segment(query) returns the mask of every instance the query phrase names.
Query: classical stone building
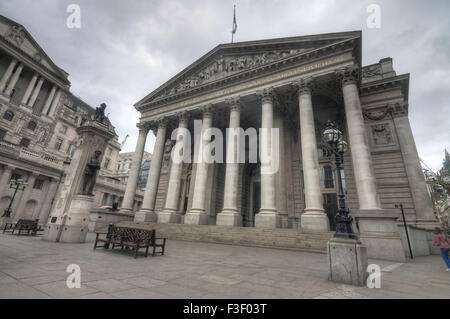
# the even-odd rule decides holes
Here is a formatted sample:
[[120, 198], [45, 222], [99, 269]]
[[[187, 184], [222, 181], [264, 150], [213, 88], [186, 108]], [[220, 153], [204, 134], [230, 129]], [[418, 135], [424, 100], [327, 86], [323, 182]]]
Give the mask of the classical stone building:
[[[385, 58], [372, 65], [363, 66], [361, 52], [361, 31], [337, 33], [246, 42], [219, 45], [134, 105], [141, 114], [134, 163], [141, 163], [147, 133], [152, 130], [156, 137], [152, 163], [141, 209], [135, 216], [135, 221], [156, 221], [160, 223], [177, 223], [259, 227], [270, 228], [298, 228], [304, 231], [322, 232], [334, 229], [334, 215], [337, 209], [336, 169], [321, 135], [328, 119], [336, 123], [349, 147], [344, 159], [344, 186], [350, 212], [356, 219], [355, 231], [359, 230], [361, 236], [382, 238], [368, 252], [383, 250], [383, 244], [399, 237], [395, 226], [399, 214], [394, 205], [402, 202], [408, 224], [423, 230], [435, 222], [408, 117], [409, 74], [396, 75], [391, 58]], [[240, 163], [177, 163], [171, 160], [170, 152], [175, 141], [170, 139], [174, 128], [187, 128], [193, 136], [194, 119], [203, 120], [203, 128], [218, 127], [226, 137], [226, 128], [279, 128], [279, 169], [274, 173], [262, 173], [265, 163]], [[137, 179], [139, 165], [133, 165], [122, 206], [123, 210], [131, 210]], [[176, 137], [177, 143], [182, 143], [187, 134], [179, 131]], [[224, 144], [225, 154], [240, 142]], [[212, 138], [205, 136], [203, 142], [208, 144]], [[250, 147], [246, 138], [246, 154]], [[192, 151], [192, 160], [199, 155]], [[266, 142], [260, 145], [264, 148], [270, 144]]]
[[[70, 85], [67, 72], [56, 66], [39, 45], [22, 25], [0, 15], [0, 209], [1, 215], [8, 206], [14, 192], [9, 187], [9, 179], [23, 178], [29, 184], [25, 191], [18, 192], [12, 206], [13, 220], [21, 218], [39, 218], [41, 224], [46, 223], [53, 201], [78, 142], [76, 129], [93, 114], [94, 109], [70, 92]], [[116, 137], [108, 144], [94, 192], [96, 196], [94, 204], [98, 206], [105, 204], [111, 205], [114, 200], [120, 202], [125, 190], [125, 184], [111, 177], [116, 173], [116, 160], [121, 148]], [[137, 192], [135, 199], [135, 210], [142, 201], [143, 192]]]
[[[118, 154], [116, 168], [116, 172], [115, 177], [119, 179], [123, 184], [127, 184], [129, 176], [131, 169], [134, 152], [123, 152]], [[141, 165], [140, 169], [138, 187], [141, 188], [145, 188], [145, 184], [147, 179], [145, 175], [145, 171], [149, 169], [143, 167], [144, 163], [148, 163], [151, 162], [151, 153], [144, 151]], [[144, 168], [144, 173], [143, 171]]]

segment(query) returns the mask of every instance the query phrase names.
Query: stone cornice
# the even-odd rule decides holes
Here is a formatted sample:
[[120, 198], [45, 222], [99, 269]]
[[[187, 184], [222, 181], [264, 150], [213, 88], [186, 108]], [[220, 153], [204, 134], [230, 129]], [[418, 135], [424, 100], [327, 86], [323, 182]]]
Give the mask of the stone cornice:
[[355, 37], [338, 42], [326, 45], [313, 50], [286, 57], [282, 59], [240, 72], [212, 82], [207, 83], [191, 89], [183, 91], [179, 93], [161, 98], [155, 97], [155, 99], [148, 102], [144, 102], [150, 99], [165, 87], [174, 82], [177, 76], [156, 90], [148, 96], [135, 104], [136, 109], [141, 112], [147, 109], [151, 109], [160, 106], [177, 102], [188, 96], [193, 96], [214, 89], [228, 86], [232, 83], [238, 83], [243, 80], [247, 80], [278, 69], [284, 69], [287, 67], [310, 61], [328, 56], [346, 52], [351, 50], [354, 55], [354, 47], [360, 45], [359, 37]]
[[360, 90], [362, 96], [363, 96], [392, 89], [396, 89], [401, 88], [405, 100], [408, 100], [409, 90], [409, 74], [405, 74], [397, 76], [390, 78], [382, 79], [377, 81], [369, 82], [360, 85]]

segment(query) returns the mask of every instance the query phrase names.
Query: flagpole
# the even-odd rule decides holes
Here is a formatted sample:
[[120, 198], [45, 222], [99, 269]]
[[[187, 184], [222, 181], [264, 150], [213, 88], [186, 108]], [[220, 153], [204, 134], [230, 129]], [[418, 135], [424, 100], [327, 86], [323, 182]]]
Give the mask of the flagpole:
[[232, 29], [231, 34], [232, 32], [232, 39], [231, 43], [233, 43], [234, 39], [234, 31], [235, 15], [235, 4], [234, 7], [234, 11], [233, 16]]

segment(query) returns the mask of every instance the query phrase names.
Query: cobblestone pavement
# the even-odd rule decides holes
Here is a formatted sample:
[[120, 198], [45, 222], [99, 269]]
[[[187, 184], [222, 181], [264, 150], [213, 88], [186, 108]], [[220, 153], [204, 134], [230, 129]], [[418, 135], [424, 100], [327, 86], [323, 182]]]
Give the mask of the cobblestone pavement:
[[[169, 240], [166, 246], [166, 255], [146, 258], [141, 256], [134, 260], [129, 251], [92, 249], [93, 243], [79, 244], [69, 244], [45, 242], [39, 237], [28, 237], [0, 234], [0, 298], [238, 298], [450, 298], [450, 272], [446, 272], [440, 256], [420, 257], [411, 262], [400, 264], [386, 261], [368, 260], [382, 267], [381, 288], [356, 287], [334, 283], [327, 280], [328, 273], [326, 255], [282, 250]], [[81, 269], [81, 288], [68, 288], [66, 282], [69, 273], [65, 271], [69, 264], [78, 264]]]

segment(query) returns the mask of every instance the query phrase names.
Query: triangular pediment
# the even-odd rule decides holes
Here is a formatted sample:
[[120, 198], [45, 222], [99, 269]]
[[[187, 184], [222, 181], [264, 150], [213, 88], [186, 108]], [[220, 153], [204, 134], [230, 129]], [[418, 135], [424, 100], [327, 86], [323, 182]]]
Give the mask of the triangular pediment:
[[296, 37], [254, 41], [225, 44], [219, 45], [178, 74], [134, 105], [138, 106], [150, 102], [194, 90], [198, 88], [236, 75], [240, 73], [250, 72], [259, 68], [300, 55], [349, 40], [362, 37], [360, 31], [347, 32], [317, 35]]
[[44, 51], [25, 28], [21, 25], [5, 17], [0, 15], [0, 35], [2, 39], [29, 57], [34, 61], [63, 79], [67, 79], [68, 74], [57, 66]]

